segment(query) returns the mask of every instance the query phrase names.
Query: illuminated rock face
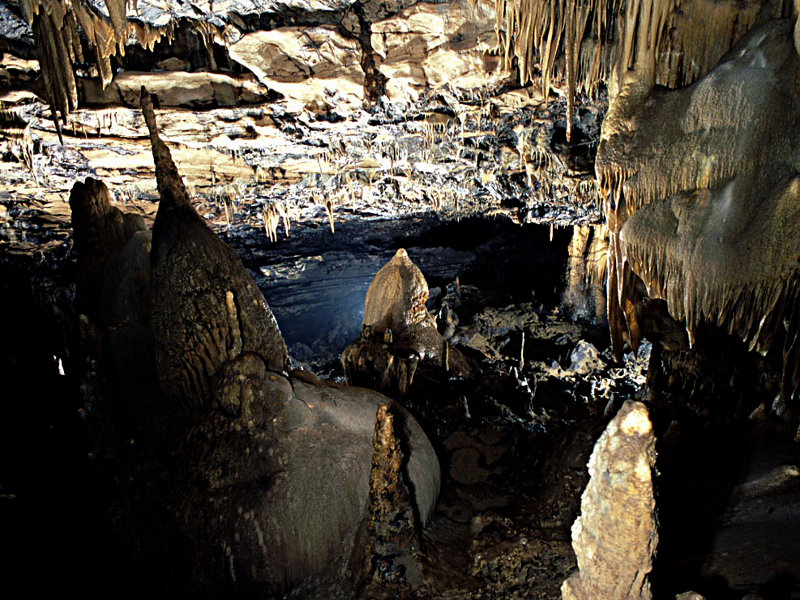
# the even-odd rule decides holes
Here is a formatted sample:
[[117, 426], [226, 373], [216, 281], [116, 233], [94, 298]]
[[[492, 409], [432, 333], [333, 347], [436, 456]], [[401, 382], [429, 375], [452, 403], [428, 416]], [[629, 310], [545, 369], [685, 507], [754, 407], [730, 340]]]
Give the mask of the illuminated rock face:
[[435, 321], [429, 314], [426, 308], [429, 292], [427, 283], [419, 268], [411, 261], [405, 249], [399, 249], [391, 260], [378, 271], [367, 292], [362, 327], [369, 327], [375, 334], [383, 335], [387, 330], [391, 331], [392, 345], [399, 352], [415, 352], [422, 356], [440, 356], [443, 339], [437, 330]]
[[369, 287], [366, 295], [361, 335], [342, 352], [342, 363], [349, 382], [389, 393], [405, 394], [411, 386], [419, 361], [427, 361], [441, 366], [447, 343], [437, 329], [435, 320], [427, 311], [426, 304], [429, 294], [428, 285], [421, 271], [410, 259], [405, 249], [399, 249], [391, 260], [379, 270]]
[[374, 389], [390, 395], [407, 394], [420, 363], [438, 368], [458, 376], [466, 376], [472, 368], [461, 353], [450, 344], [438, 330], [436, 321], [426, 308], [429, 293], [428, 284], [419, 268], [410, 259], [405, 249], [400, 248], [388, 263], [380, 269], [367, 290], [361, 334], [358, 339], [347, 346], [342, 353], [342, 364], [349, 383]]
[[[37, 46], [51, 50], [40, 57], [48, 101], [60, 114], [62, 121], [81, 104], [137, 104], [139, 84], [157, 92], [165, 106], [215, 107], [264, 102], [280, 93], [289, 102], [324, 112], [332, 108], [350, 109], [383, 96], [398, 102], [416, 101], [425, 88], [447, 84], [470, 90], [500, 80], [499, 60], [492, 51], [496, 46], [494, 3], [461, 0], [439, 3], [353, 1], [276, 3], [239, 0], [223, 3], [196, 3], [190, 8], [179, 2], [107, 0], [104, 6], [83, 1], [66, 4], [49, 0], [22, 0], [24, 16], [34, 30]], [[83, 46], [91, 50], [84, 61], [93, 65], [92, 76], [75, 76], [73, 62], [84, 63]], [[160, 77], [147, 80], [147, 69], [161, 70]], [[125, 57], [144, 52], [145, 60]]]
[[640, 402], [626, 401], [597, 442], [588, 464], [590, 479], [581, 499], [581, 514], [572, 526], [572, 542], [580, 570], [562, 584], [562, 599], [567, 600], [586, 600], [603, 598], [609, 600], [650, 600], [651, 594], [647, 576], [652, 567], [652, 561], [658, 539], [654, 512], [653, 473], [655, 462], [655, 437], [646, 407]]
[[641, 337], [641, 306], [634, 291], [637, 277], [643, 281], [650, 298], [665, 300], [672, 317], [685, 323], [690, 344], [699, 325], [707, 321], [739, 337], [764, 354], [776, 343], [784, 343], [783, 396], [792, 395], [798, 386], [800, 271], [800, 234], [794, 225], [800, 220], [800, 94], [800, 60], [795, 42], [797, 27], [789, 20], [776, 20], [754, 29], [729, 53], [722, 63], [693, 85], [678, 91], [654, 90], [644, 96], [620, 92], [615, 109], [609, 115], [597, 160], [597, 172], [607, 196], [606, 206], [611, 236], [609, 254], [609, 320], [615, 345], [620, 351], [625, 326], [634, 349]]

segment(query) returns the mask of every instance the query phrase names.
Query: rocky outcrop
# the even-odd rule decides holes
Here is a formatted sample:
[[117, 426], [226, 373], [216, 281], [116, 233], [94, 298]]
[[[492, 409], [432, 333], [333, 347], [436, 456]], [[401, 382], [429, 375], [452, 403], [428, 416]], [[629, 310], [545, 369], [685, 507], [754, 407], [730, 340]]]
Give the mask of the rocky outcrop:
[[653, 558], [658, 538], [654, 511], [653, 480], [655, 461], [655, 438], [647, 409], [642, 403], [627, 401], [607, 427], [595, 446], [588, 464], [590, 479], [581, 499], [581, 514], [572, 526], [572, 541], [578, 564], [578, 571], [565, 581], [562, 587], [562, 599], [567, 600], [591, 600], [601, 598], [611, 600], [649, 600], [651, 596], [647, 575], [651, 571]]
[[505, 73], [500, 67], [499, 57], [493, 51], [496, 45], [494, 6], [480, 1], [476, 2], [458, 0], [448, 3], [416, 3], [400, 13], [372, 24], [372, 46], [377, 56], [377, 67], [386, 78], [386, 94], [391, 101], [415, 101], [425, 89], [449, 84], [457, 89], [472, 90], [490, 85], [501, 80]]
[[[489, 53], [496, 45], [493, 4], [455, 0], [446, 3], [353, 1], [280, 4], [233, 1], [222, 10], [212, 3], [187, 9], [182, 3], [140, 1], [135, 7], [116, 0], [107, 3], [108, 11], [83, 1], [62, 5], [51, 0], [23, 0], [22, 5], [27, 22], [33, 27], [45, 84], [37, 87], [64, 124], [80, 103], [137, 103], [137, 88], [143, 84], [163, 98], [165, 105], [191, 107], [226, 106], [263, 100], [276, 93], [284, 96], [288, 101], [323, 112], [332, 108], [349, 109], [387, 97], [393, 101], [415, 101], [426, 88], [448, 84], [468, 90], [500, 79], [499, 59]], [[147, 74], [139, 73], [145, 65], [161, 72], [159, 83], [139, 81]], [[73, 65], [85, 62], [93, 63], [92, 70], [76, 72]], [[92, 50], [93, 57], [84, 60], [83, 45]], [[235, 75], [244, 68], [249, 76]]]
[[430, 517], [439, 488], [438, 460], [419, 424], [398, 405], [374, 392], [329, 384], [300, 371], [288, 375], [251, 371], [236, 364], [218, 391], [217, 398], [238, 399], [238, 413], [228, 399], [221, 412], [209, 411], [192, 420], [174, 448], [181, 475], [174, 490], [175, 516], [188, 548], [191, 590], [200, 591], [278, 593], [315, 577], [324, 577], [347, 589], [351, 580], [351, 553], [363, 558], [363, 548], [355, 544], [357, 532], [367, 524], [376, 411], [384, 403], [402, 425], [397, 434], [406, 442], [409, 452], [404, 471], [415, 490], [413, 502], [423, 524]]
[[339, 105], [348, 106], [358, 106], [363, 100], [364, 73], [360, 63], [360, 47], [357, 41], [343, 36], [335, 27], [287, 27], [247, 34], [229, 48], [231, 58], [252, 72], [262, 84], [281, 93], [286, 98], [315, 110], [328, 110]]
[[98, 80], [88, 80], [83, 82], [80, 90], [80, 98], [83, 103], [94, 105], [111, 105], [140, 106], [140, 90], [143, 86], [159, 97], [160, 106], [202, 109], [259, 104], [272, 100], [276, 95], [265, 88], [252, 76], [234, 76], [230, 74], [201, 72], [193, 73], [181, 71], [166, 73], [154, 73], [127, 71], [118, 74], [110, 85], [104, 88]]

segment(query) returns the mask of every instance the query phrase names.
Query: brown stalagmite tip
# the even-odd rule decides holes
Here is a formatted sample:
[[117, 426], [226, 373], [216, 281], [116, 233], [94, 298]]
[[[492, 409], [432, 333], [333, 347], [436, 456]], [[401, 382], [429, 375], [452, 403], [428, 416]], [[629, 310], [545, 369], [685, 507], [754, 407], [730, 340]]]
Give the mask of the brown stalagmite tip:
[[156, 172], [157, 185], [161, 200], [159, 207], [159, 211], [163, 209], [167, 210], [179, 207], [187, 207], [194, 210], [188, 199], [184, 184], [168, 148], [159, 135], [151, 94], [142, 85], [141, 92], [141, 106], [144, 118], [149, 131]]

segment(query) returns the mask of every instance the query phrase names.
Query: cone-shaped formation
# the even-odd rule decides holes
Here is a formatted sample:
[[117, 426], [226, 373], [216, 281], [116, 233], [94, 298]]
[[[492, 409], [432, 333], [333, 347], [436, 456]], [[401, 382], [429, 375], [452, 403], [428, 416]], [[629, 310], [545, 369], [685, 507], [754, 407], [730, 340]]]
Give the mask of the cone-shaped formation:
[[378, 589], [392, 592], [391, 596], [396, 597], [404, 591], [417, 586], [421, 578], [420, 548], [411, 498], [401, 470], [403, 458], [399, 442], [394, 433], [393, 418], [386, 403], [382, 403], [378, 408], [373, 441], [372, 466], [370, 476], [368, 538], [365, 545], [364, 572], [365, 583], [369, 596], [374, 596]]
[[595, 317], [600, 323], [605, 319], [606, 301], [605, 294], [608, 236], [608, 231], [605, 226], [575, 225], [568, 249], [566, 288], [563, 294], [563, 300], [565, 307], [573, 317]]
[[247, 352], [257, 355], [270, 371], [284, 371], [288, 365], [288, 354], [276, 322], [263, 296], [242, 265], [235, 251], [217, 237], [197, 213], [188, 199], [184, 185], [167, 147], [159, 137], [152, 102], [148, 93], [142, 88], [142, 107], [150, 134], [161, 200], [154, 226], [151, 259], [153, 271], [153, 290], [151, 300], [151, 329], [154, 335], [154, 347], [162, 389], [190, 413], [210, 402], [214, 377], [224, 364]]
[[150, 341], [148, 311], [150, 288], [150, 236], [140, 215], [124, 214], [111, 205], [109, 192], [103, 181], [87, 178], [84, 183], [76, 182], [70, 194], [75, 249], [77, 256], [76, 291], [76, 309], [81, 316], [81, 349], [84, 360], [91, 363], [93, 372], [81, 388], [94, 420], [103, 419], [105, 424], [91, 423], [91, 427], [109, 427], [117, 431], [138, 434], [152, 430], [152, 421], [162, 411]]
[[367, 291], [360, 337], [345, 348], [342, 355], [342, 364], [349, 384], [373, 388], [389, 395], [407, 394], [420, 363], [441, 368], [457, 376], [468, 376], [472, 369], [465, 357], [448, 343], [438, 330], [435, 318], [425, 308], [429, 293], [427, 283], [421, 271], [410, 259], [405, 249], [400, 248], [386, 265], [379, 270]]
[[366, 294], [364, 313], [361, 327], [370, 327], [374, 334], [383, 335], [387, 330], [391, 330], [392, 344], [397, 353], [415, 351], [423, 355], [431, 356], [441, 354], [442, 340], [436, 328], [435, 320], [428, 314], [426, 307], [429, 292], [427, 283], [421, 271], [410, 259], [405, 249], [400, 248], [392, 259], [378, 271]]
[[631, 346], [635, 349], [642, 334], [638, 321], [634, 289], [637, 276], [645, 283], [649, 297], [666, 300], [671, 316], [685, 323], [691, 343], [701, 322], [709, 321], [744, 339], [752, 348], [764, 353], [786, 332], [784, 392], [791, 394], [796, 387], [798, 318], [800, 234], [794, 225], [800, 220], [800, 153], [796, 141], [800, 132], [800, 62], [794, 40], [794, 23], [784, 20], [769, 23], [750, 32], [721, 65], [684, 91], [657, 91], [636, 100], [620, 95], [619, 105], [598, 152], [597, 169], [606, 198], [606, 212], [610, 233], [608, 261], [608, 311], [615, 351], [620, 356], [626, 325]]
[[626, 401], [597, 442], [588, 464], [590, 479], [581, 499], [581, 514], [574, 523], [572, 529], [572, 542], [580, 569], [562, 584], [562, 596], [563, 600], [592, 600], [601, 598], [609, 600], [648, 600], [651, 596], [647, 575], [650, 571], [658, 537], [656, 527], [652, 477], [655, 463], [655, 437], [646, 407], [640, 402]]

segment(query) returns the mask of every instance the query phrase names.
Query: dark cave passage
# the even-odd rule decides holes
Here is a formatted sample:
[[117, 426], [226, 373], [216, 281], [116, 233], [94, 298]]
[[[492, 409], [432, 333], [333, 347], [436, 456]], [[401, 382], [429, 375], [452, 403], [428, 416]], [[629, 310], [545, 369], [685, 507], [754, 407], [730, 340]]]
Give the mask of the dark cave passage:
[[366, 291], [375, 274], [399, 248], [405, 248], [426, 277], [433, 296], [428, 307], [435, 310], [441, 305], [441, 298], [458, 278], [461, 286], [470, 286], [481, 291], [479, 303], [465, 308], [467, 319], [486, 305], [500, 308], [514, 302], [533, 301], [541, 312], [558, 308], [564, 286], [568, 244], [572, 234], [571, 230], [534, 224], [516, 225], [506, 220], [472, 217], [457, 221], [440, 221], [436, 218], [363, 221], [345, 221], [333, 237], [328, 230], [319, 228], [301, 232], [269, 249], [252, 247], [235, 239], [228, 240], [245, 254], [244, 259], [275, 315], [287, 344], [303, 361], [319, 355], [337, 354], [359, 334]]

